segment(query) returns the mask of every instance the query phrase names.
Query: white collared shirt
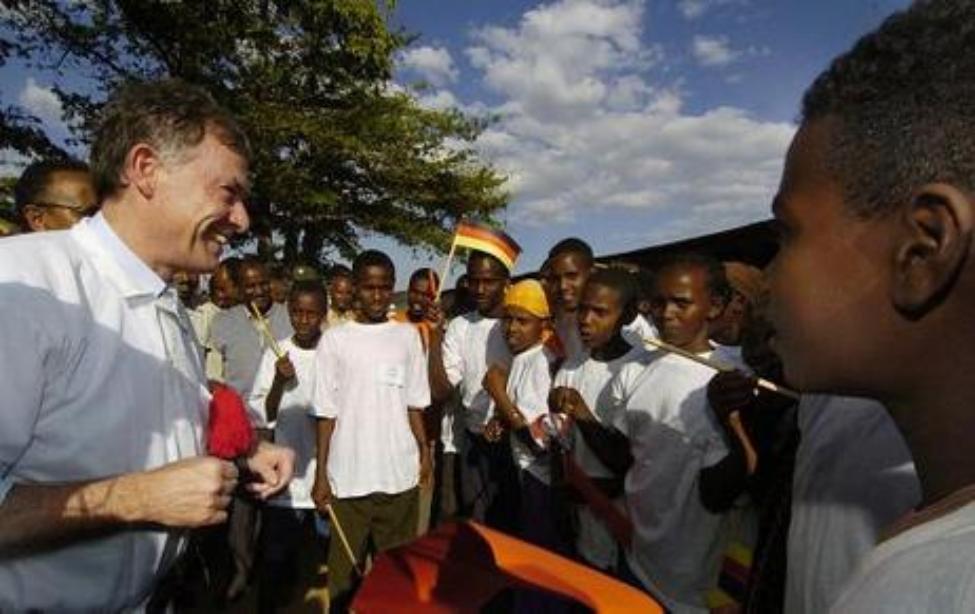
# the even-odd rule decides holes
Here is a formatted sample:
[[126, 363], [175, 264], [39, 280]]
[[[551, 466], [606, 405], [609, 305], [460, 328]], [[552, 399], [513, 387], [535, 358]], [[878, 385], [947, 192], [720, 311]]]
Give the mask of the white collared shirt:
[[[191, 326], [173, 291], [118, 238], [100, 214], [75, 225], [71, 230], [19, 236], [0, 241], [0, 383], [5, 404], [0, 415], [0, 480], [7, 488], [18, 483], [71, 483], [145, 470], [200, 453], [208, 396]], [[178, 532], [132, 529], [87, 539], [32, 555], [18, 555], [0, 560], [0, 611], [122, 610], [137, 607], [149, 597], [155, 581], [178, 551]], [[174, 342], [182, 345], [175, 366], [171, 356]]]

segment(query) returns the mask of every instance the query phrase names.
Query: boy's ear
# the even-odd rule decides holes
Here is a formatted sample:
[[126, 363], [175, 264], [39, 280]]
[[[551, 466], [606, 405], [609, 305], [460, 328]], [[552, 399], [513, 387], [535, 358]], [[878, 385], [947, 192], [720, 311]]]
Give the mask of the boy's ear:
[[903, 211], [901, 229], [895, 248], [895, 266], [891, 294], [895, 308], [908, 318], [918, 319], [942, 302], [950, 292], [969, 257], [975, 214], [975, 204], [967, 194], [948, 184], [932, 183], [924, 186], [916, 192], [910, 203]]

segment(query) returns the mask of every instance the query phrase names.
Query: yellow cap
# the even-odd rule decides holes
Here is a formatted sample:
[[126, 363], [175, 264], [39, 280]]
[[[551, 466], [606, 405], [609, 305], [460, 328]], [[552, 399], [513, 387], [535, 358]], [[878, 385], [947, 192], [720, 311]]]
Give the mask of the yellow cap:
[[546, 296], [541, 284], [537, 280], [530, 279], [519, 282], [511, 286], [506, 293], [504, 301], [505, 307], [518, 307], [540, 318], [550, 318], [550, 312]]

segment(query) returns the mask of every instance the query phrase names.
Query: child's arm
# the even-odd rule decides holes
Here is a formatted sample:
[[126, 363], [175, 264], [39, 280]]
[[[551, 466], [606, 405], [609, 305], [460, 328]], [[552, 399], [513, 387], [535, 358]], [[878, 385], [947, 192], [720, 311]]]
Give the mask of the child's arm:
[[335, 424], [335, 418], [318, 418], [316, 422], [317, 446], [317, 461], [315, 479], [312, 491], [312, 498], [319, 512], [325, 513], [333, 495], [328, 479], [327, 463], [329, 455], [330, 443]]
[[548, 401], [553, 412], [562, 413], [573, 418], [586, 443], [600, 461], [617, 476], [624, 477], [633, 462], [629, 441], [625, 435], [616, 429], [602, 425], [592, 413], [578, 391], [565, 387], [558, 387], [553, 389]]
[[722, 513], [730, 509], [738, 497], [747, 488], [749, 480], [757, 468], [758, 456], [741, 421], [741, 412], [755, 404], [754, 385], [750, 378], [741, 373], [733, 371], [717, 374], [708, 384], [708, 402], [723, 428], [729, 451], [726, 457], [714, 465], [701, 469], [699, 477], [699, 493], [702, 505], [713, 513]]
[[444, 359], [444, 344], [449, 342], [445, 337], [442, 312], [439, 303], [434, 303], [428, 311], [427, 317], [430, 324], [429, 328], [428, 371], [429, 383], [431, 398], [434, 403], [442, 403], [448, 399], [453, 389], [447, 374]]
[[265, 411], [268, 424], [272, 424], [276, 421], [282, 396], [286, 385], [295, 378], [295, 367], [286, 354], [276, 360], [274, 366], [275, 370], [274, 374], [274, 378], [265, 400]]
[[409, 425], [418, 446], [420, 462], [419, 486], [424, 487], [429, 486], [432, 476], [432, 460], [431, 449], [426, 438], [426, 431], [423, 418], [424, 410], [410, 407], [408, 411]]

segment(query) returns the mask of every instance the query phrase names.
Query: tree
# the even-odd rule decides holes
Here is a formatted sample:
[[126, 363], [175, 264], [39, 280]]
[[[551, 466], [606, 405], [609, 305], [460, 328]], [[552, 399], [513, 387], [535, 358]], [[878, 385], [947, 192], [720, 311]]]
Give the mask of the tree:
[[[23, 155], [32, 155], [53, 156], [64, 155], [63, 151], [51, 142], [40, 128], [40, 122], [23, 110], [15, 106], [0, 107], [0, 149], [9, 148]], [[22, 53], [21, 49], [12, 41], [0, 36], [0, 67], [4, 66], [11, 55]]]
[[502, 176], [478, 158], [471, 145], [485, 123], [455, 111], [426, 110], [392, 82], [394, 54], [410, 42], [407, 36], [386, 27], [391, 4], [379, 6], [369, 0], [86, 0], [3, 0], [19, 44], [36, 68], [53, 71], [77, 70], [90, 77], [94, 86], [90, 91], [56, 89], [77, 137], [84, 143], [102, 101], [112, 89], [125, 81], [173, 76], [203, 85], [241, 120], [253, 144], [255, 234], [266, 249], [273, 236], [288, 261], [301, 259], [319, 262], [333, 250], [347, 258], [357, 252], [362, 231], [379, 232], [410, 246], [443, 249], [456, 219], [467, 216], [487, 220], [506, 203]]

